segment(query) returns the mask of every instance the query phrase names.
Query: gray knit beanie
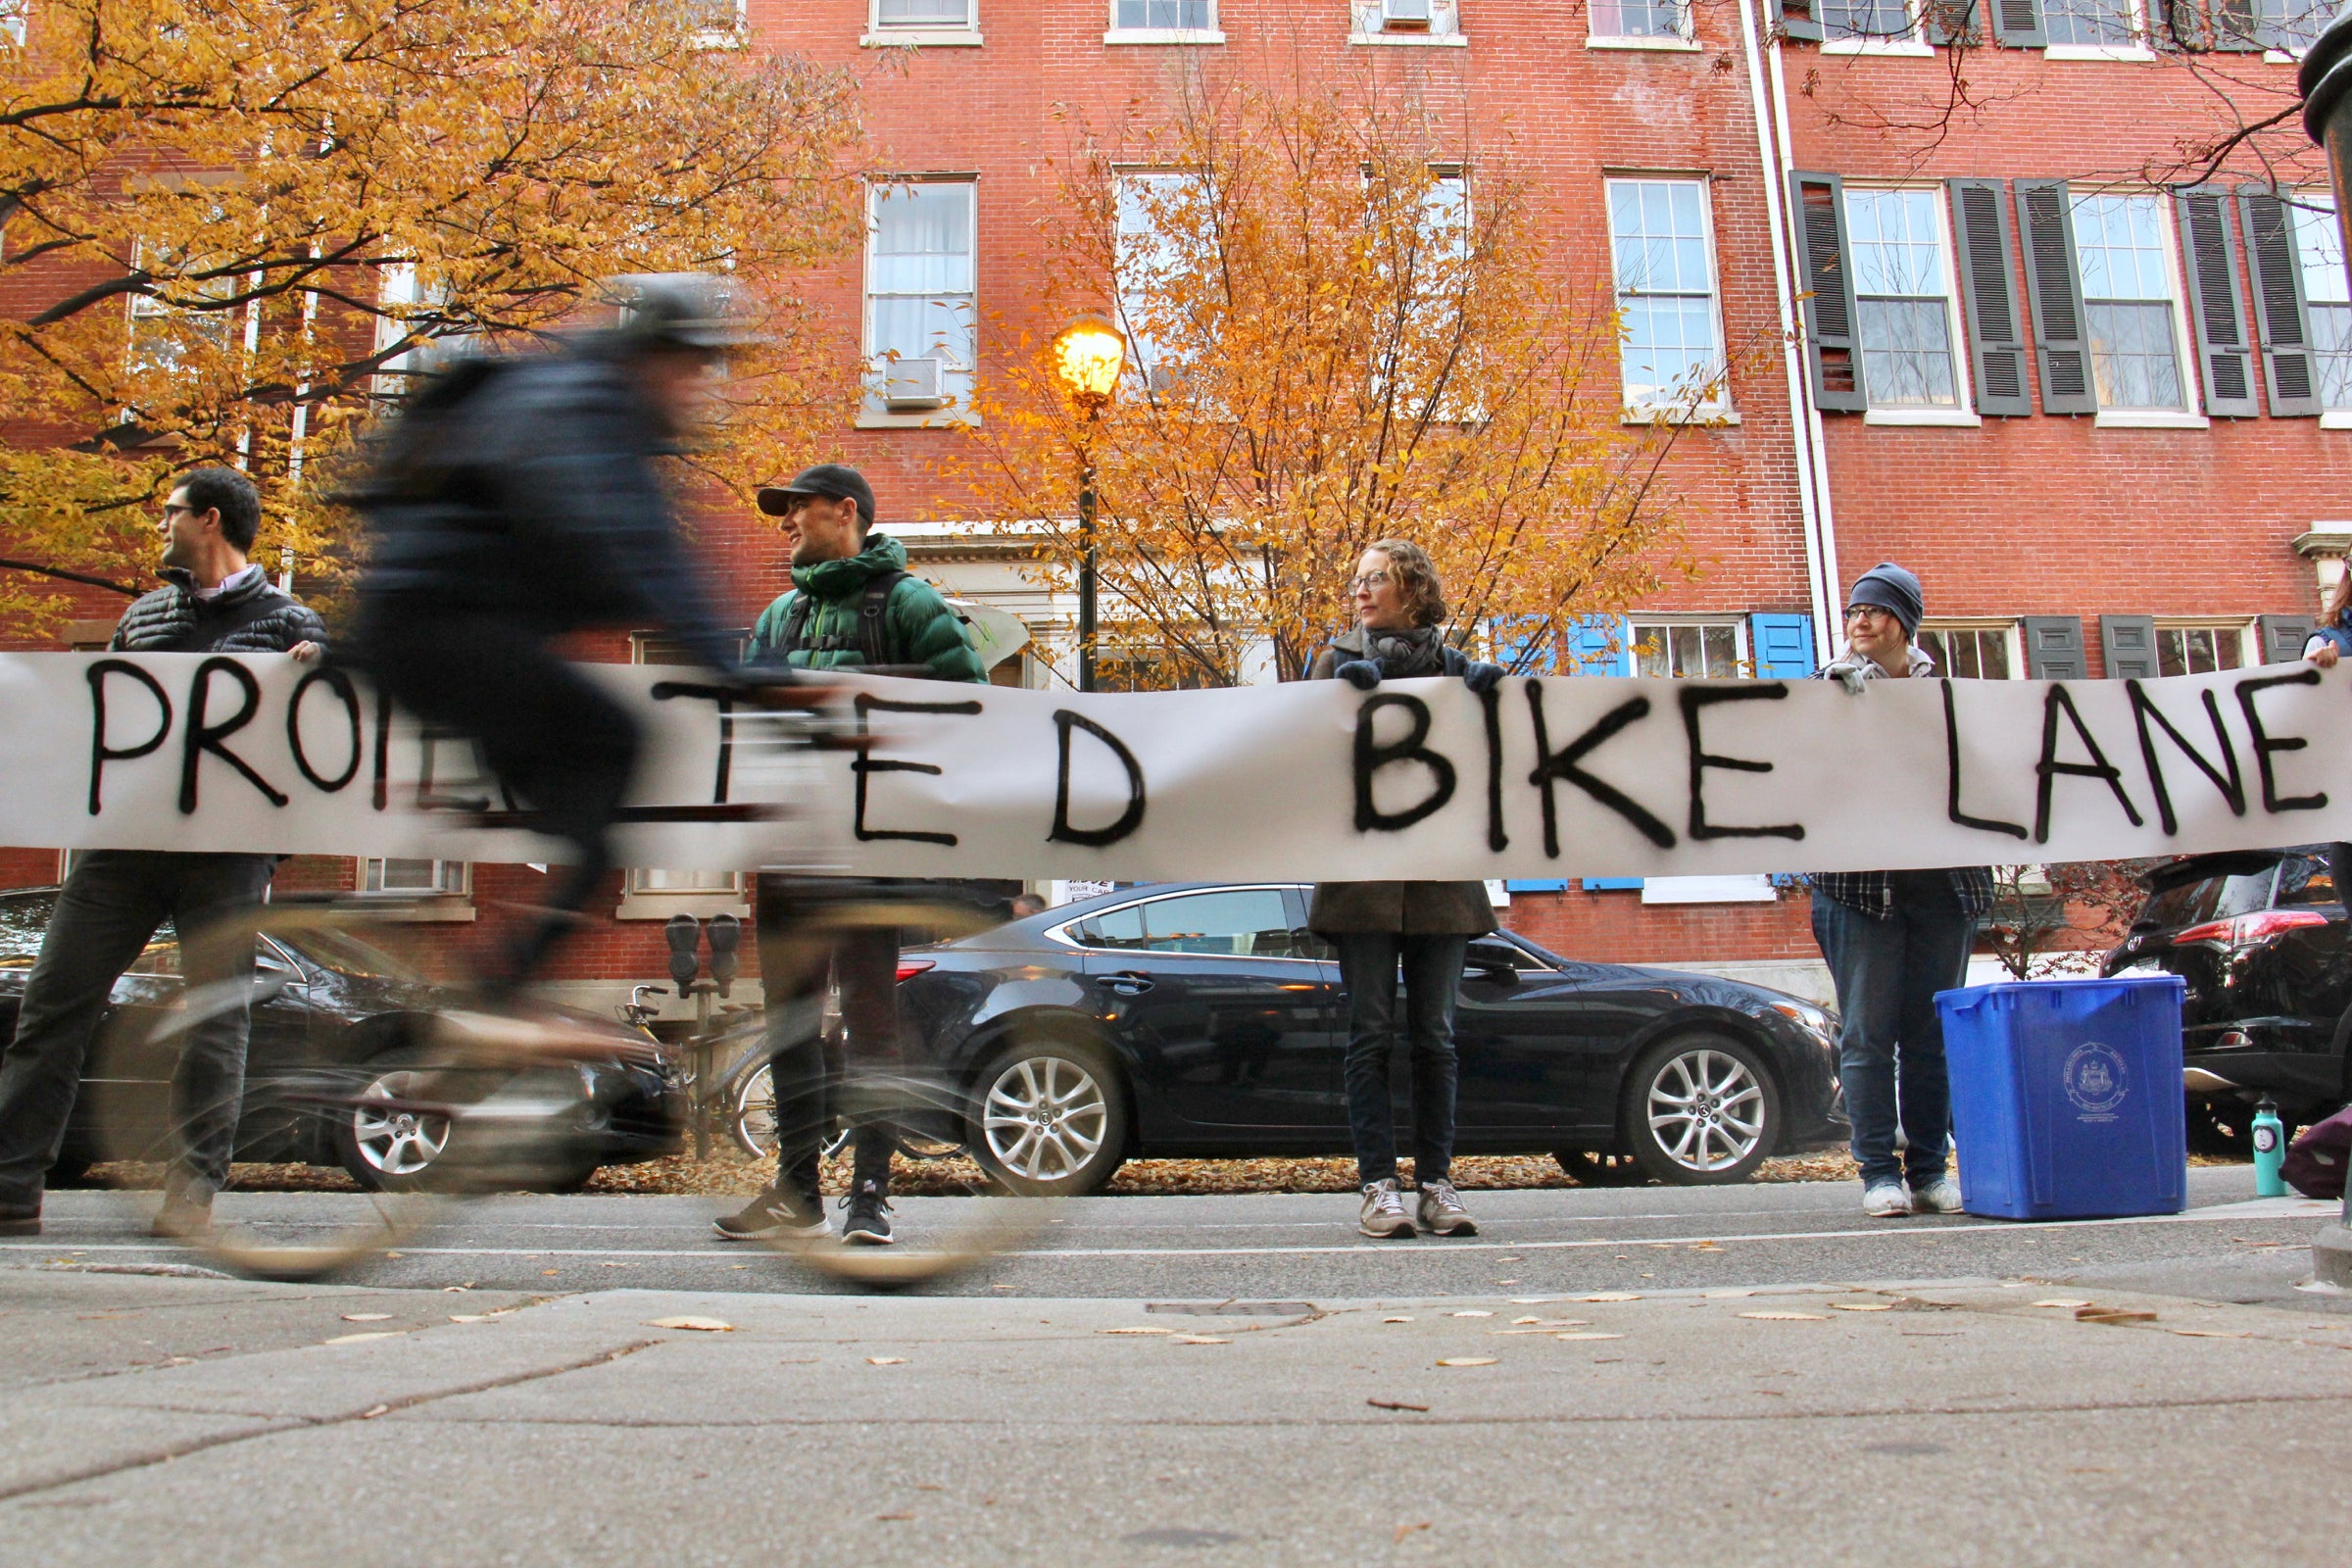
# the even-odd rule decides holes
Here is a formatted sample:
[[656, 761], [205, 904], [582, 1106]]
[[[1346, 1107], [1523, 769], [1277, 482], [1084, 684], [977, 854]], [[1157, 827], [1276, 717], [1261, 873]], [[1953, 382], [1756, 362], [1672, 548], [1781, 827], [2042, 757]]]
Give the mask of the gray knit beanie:
[[1847, 607], [1869, 606], [1883, 609], [1894, 614], [1900, 623], [1906, 640], [1914, 635], [1924, 612], [1923, 593], [1919, 579], [1909, 570], [1891, 563], [1881, 563], [1860, 577], [1847, 597]]

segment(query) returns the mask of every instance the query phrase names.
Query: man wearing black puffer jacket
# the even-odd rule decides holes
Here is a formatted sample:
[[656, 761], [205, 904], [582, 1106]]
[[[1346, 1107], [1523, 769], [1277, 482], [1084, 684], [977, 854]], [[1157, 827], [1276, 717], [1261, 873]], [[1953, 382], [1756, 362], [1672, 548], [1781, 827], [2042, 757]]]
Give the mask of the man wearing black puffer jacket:
[[[0, 1058], [0, 1235], [37, 1235], [45, 1173], [58, 1157], [91, 1038], [115, 984], [167, 918], [176, 924], [190, 993], [219, 984], [240, 1000], [250, 993], [255, 959], [251, 943], [220, 955], [197, 938], [209, 925], [246, 913], [261, 902], [276, 858], [269, 855], [95, 851], [76, 857], [30, 974], [13, 1039]], [[261, 567], [247, 561], [261, 519], [258, 492], [242, 473], [211, 466], [191, 472], [170, 493], [162, 515], [164, 588], [140, 598], [122, 615], [109, 647], [117, 652], [289, 654], [306, 662], [321, 654], [326, 632], [317, 613], [270, 583]], [[179, 1145], [154, 1227], [158, 1236], [191, 1235], [208, 1224], [212, 1197], [227, 1176], [243, 1089], [250, 1013], [242, 1002], [188, 1028], [173, 1082], [172, 1114]]]

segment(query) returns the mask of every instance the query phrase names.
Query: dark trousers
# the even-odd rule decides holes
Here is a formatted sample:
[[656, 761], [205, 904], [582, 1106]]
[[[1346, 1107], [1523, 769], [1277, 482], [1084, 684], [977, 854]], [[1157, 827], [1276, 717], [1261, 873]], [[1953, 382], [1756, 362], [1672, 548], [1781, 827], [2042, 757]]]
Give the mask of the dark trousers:
[[37, 1207], [46, 1172], [60, 1153], [92, 1038], [115, 984], [168, 918], [179, 934], [186, 996], [206, 1014], [183, 1032], [170, 1102], [177, 1174], [220, 1187], [227, 1178], [243, 1092], [255, 960], [255, 943], [205, 941], [215, 923], [249, 913], [263, 900], [275, 859], [268, 856], [98, 850], [78, 858], [61, 895], [28, 979], [13, 1039], [0, 1058], [0, 1206]]
[[763, 878], [758, 913], [771, 1077], [775, 1093], [779, 1186], [808, 1194], [817, 1191], [821, 1148], [838, 1110], [852, 1120], [853, 1181], [888, 1183], [898, 1133], [887, 1114], [846, 1100], [826, 1060], [818, 1025], [828, 974], [839, 985], [849, 1056], [858, 1066], [843, 1076], [870, 1090], [857, 1100], [886, 1099], [903, 1063], [895, 987], [900, 934], [890, 928], [851, 931], [824, 945], [795, 939], [796, 906], [788, 893], [773, 891]]
[[499, 783], [539, 817], [538, 829], [572, 846], [574, 858], [557, 883], [538, 921], [525, 923], [510, 938], [485, 984], [492, 1001], [504, 1001], [527, 979], [559, 938], [571, 928], [597, 883], [613, 865], [609, 832], [633, 772], [639, 749], [639, 727], [617, 702], [549, 650], [535, 634], [492, 617], [419, 612], [407, 601], [369, 604], [360, 638], [361, 661], [401, 706], [430, 728], [474, 741]]
[[1390, 1062], [1399, 1037], [1397, 988], [1400, 961], [1404, 988], [1403, 1033], [1409, 1045], [1416, 1182], [1448, 1179], [1455, 1129], [1457, 1060], [1453, 1043], [1453, 1015], [1469, 939], [1466, 935], [1416, 935], [1384, 933], [1328, 933], [1338, 952], [1347, 1004], [1348, 1039], [1344, 1069], [1352, 1141], [1361, 1184], [1396, 1177], [1398, 1162], [1390, 1085]]
[[[1897, 873], [1891, 918], [1881, 920], [1816, 893], [1811, 910], [1814, 932], [1835, 983], [1840, 1011], [1840, 1081], [1852, 1129], [1852, 1150], [1866, 1184], [1904, 1180], [1921, 1187], [1945, 1175], [1949, 1151], [1950, 1096], [1941, 1023], [1934, 996], [1963, 983], [1976, 922], [1962, 911], [1946, 872]], [[1895, 1146], [1898, 1125], [1906, 1147], [1898, 1157]]]

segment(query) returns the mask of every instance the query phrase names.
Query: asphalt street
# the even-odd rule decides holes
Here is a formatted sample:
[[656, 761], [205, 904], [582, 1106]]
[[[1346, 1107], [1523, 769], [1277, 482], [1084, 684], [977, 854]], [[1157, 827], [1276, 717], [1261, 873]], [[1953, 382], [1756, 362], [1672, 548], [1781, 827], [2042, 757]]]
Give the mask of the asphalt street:
[[[1345, 1197], [1119, 1199], [1065, 1205], [994, 1263], [917, 1294], [850, 1295], [804, 1265], [705, 1241], [712, 1200], [523, 1198], [471, 1205], [343, 1284], [291, 1286], [222, 1279], [140, 1235], [137, 1211], [106, 1194], [56, 1194], [51, 1234], [0, 1250], [0, 1561], [57, 1565], [541, 1563], [1209, 1564], [1841, 1562], [2212, 1564], [2340, 1538], [2342, 1455], [2352, 1441], [2352, 1316], [2342, 1296], [2307, 1289], [2309, 1236], [2336, 1205], [2252, 1199], [2245, 1170], [2194, 1171], [2187, 1215], [2026, 1226], [1963, 1217], [1865, 1222], [1852, 1185], [1474, 1194], [1487, 1233], [1473, 1242], [1362, 1243]], [[909, 1233], [950, 1220], [940, 1201], [901, 1206]], [[244, 1199], [316, 1215], [329, 1194]]]

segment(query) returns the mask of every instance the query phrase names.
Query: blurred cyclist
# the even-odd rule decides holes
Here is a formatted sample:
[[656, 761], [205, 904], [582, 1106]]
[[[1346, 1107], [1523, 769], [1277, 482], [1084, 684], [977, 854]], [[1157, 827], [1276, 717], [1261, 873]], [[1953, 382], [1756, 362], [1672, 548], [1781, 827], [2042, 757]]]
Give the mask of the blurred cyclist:
[[621, 706], [556, 654], [554, 638], [589, 627], [660, 625], [714, 672], [735, 669], [736, 640], [722, 629], [681, 543], [655, 463], [694, 427], [721, 359], [744, 336], [712, 276], [680, 272], [616, 279], [623, 311], [616, 326], [562, 339], [546, 352], [464, 359], [417, 395], [385, 434], [358, 503], [373, 528], [372, 561], [362, 583], [358, 659], [405, 710], [432, 728], [474, 740], [496, 778], [576, 853], [538, 919], [516, 930], [487, 980], [486, 1001], [504, 1005], [576, 917], [596, 882], [613, 865], [609, 831], [639, 756], [638, 726]]

